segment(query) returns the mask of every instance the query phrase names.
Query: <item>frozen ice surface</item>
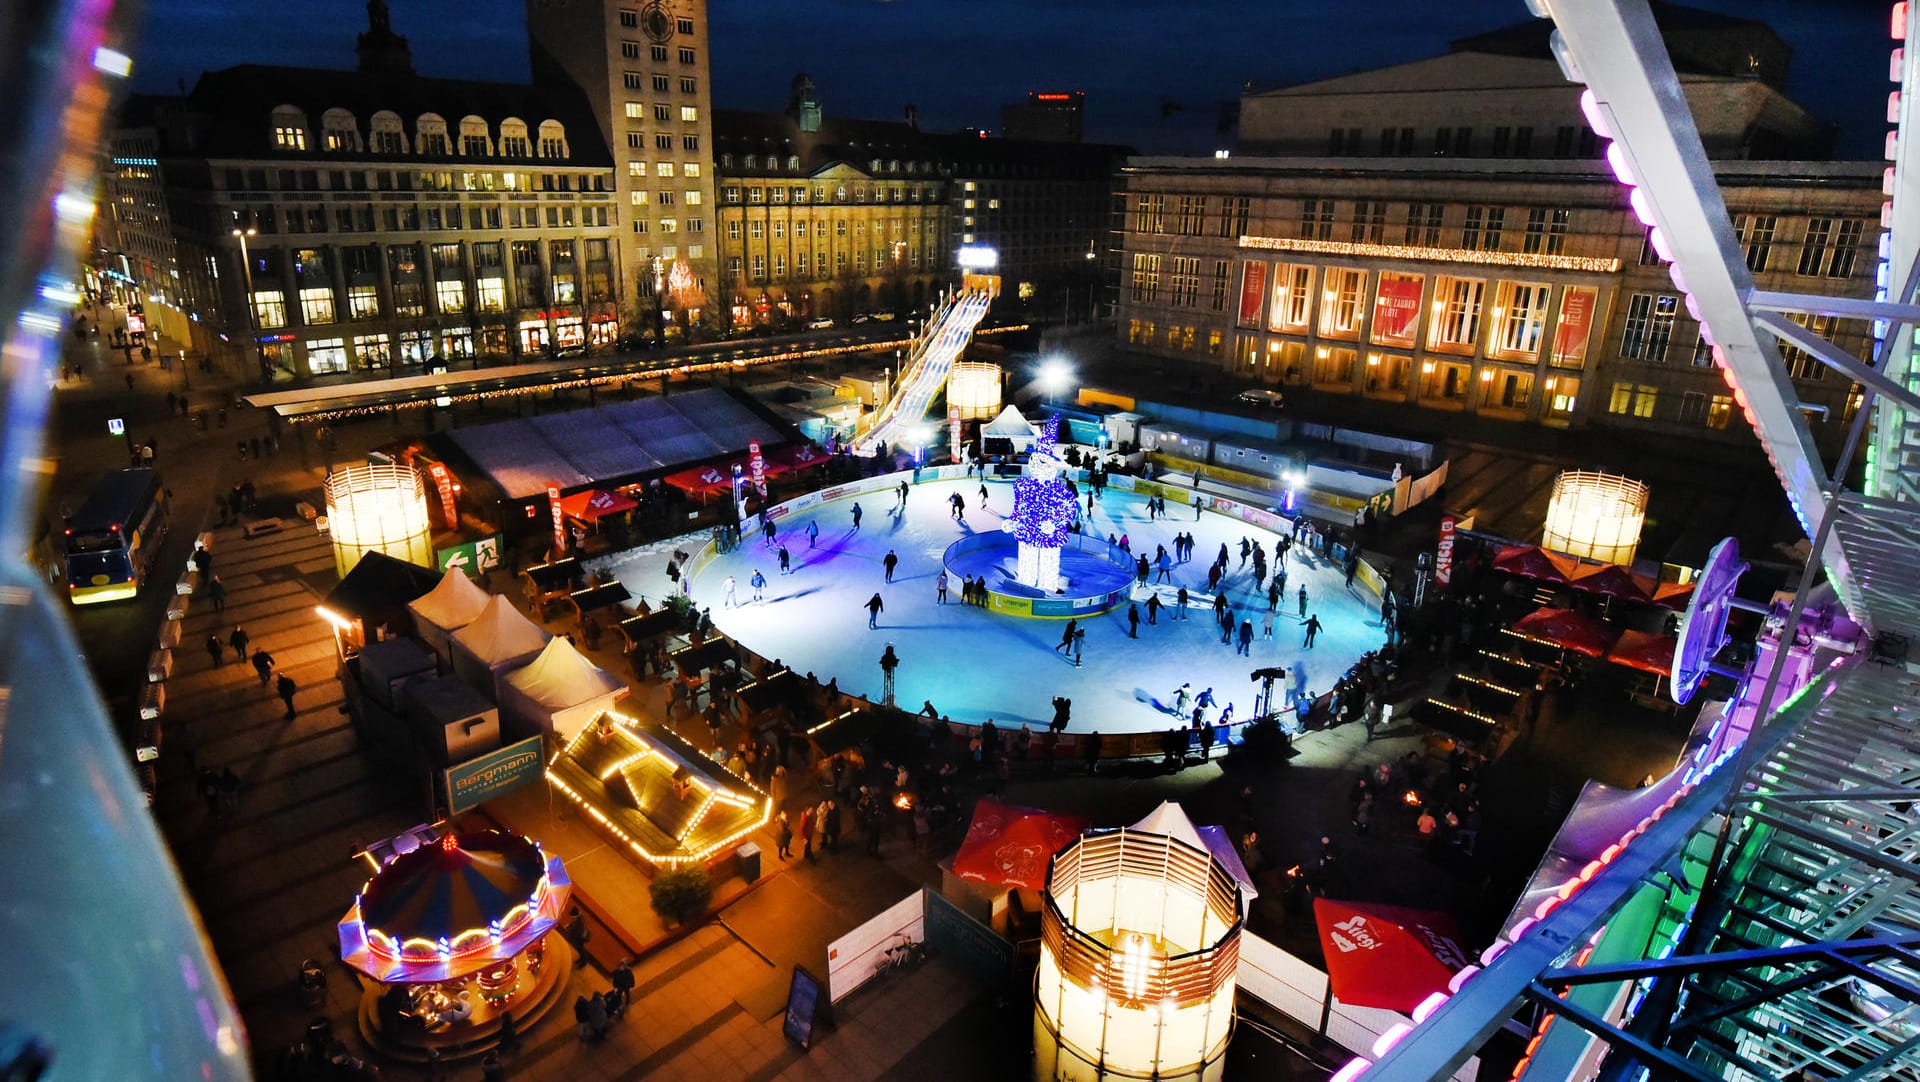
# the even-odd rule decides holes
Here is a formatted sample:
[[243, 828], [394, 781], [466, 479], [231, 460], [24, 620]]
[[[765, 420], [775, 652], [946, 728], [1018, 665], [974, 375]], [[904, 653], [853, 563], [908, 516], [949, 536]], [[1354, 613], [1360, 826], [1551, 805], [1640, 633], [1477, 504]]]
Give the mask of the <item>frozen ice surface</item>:
[[[886, 491], [841, 498], [779, 520], [777, 542], [788, 545], [794, 572], [781, 577], [776, 553], [755, 534], [702, 569], [690, 586], [694, 602], [710, 609], [717, 628], [763, 655], [877, 701], [881, 693], [881, 651], [891, 642], [900, 656], [895, 701], [910, 712], [929, 700], [955, 723], [1046, 726], [1055, 694], [1072, 699], [1071, 732], [1163, 730], [1174, 722], [1161, 707], [1183, 681], [1197, 692], [1208, 687], [1243, 720], [1251, 713], [1258, 685], [1249, 678], [1255, 668], [1300, 665], [1305, 688], [1322, 693], [1362, 654], [1383, 641], [1378, 597], [1357, 584], [1347, 589], [1341, 568], [1317, 557], [1303, 563], [1298, 547], [1287, 562], [1288, 584], [1270, 641], [1261, 637], [1268, 605], [1264, 590], [1254, 597], [1251, 566], [1239, 563], [1239, 539], [1260, 540], [1272, 558], [1275, 535], [1230, 517], [1173, 503], [1169, 518], [1150, 523], [1144, 497], [1109, 489], [1096, 505], [1088, 531], [1128, 536], [1133, 551], [1149, 555], [1185, 530], [1197, 538], [1194, 558], [1173, 568], [1173, 585], [1158, 585], [1164, 604], [1157, 627], [1146, 623], [1145, 589], [1136, 590], [1142, 615], [1138, 640], [1128, 638], [1127, 606], [1085, 621], [1085, 648], [1080, 667], [1057, 651], [1066, 620], [1016, 618], [959, 603], [959, 579], [950, 576], [948, 605], [937, 605], [935, 584], [945, 547], [973, 530], [1000, 530], [1001, 514], [1011, 509], [1012, 484], [989, 480], [987, 507], [979, 507], [978, 480], [930, 481], [912, 487], [905, 513], [895, 513], [896, 496]], [[611, 566], [632, 593], [656, 603], [669, 591], [664, 565], [674, 547], [693, 552], [706, 538], [697, 534], [625, 554]], [[1205, 588], [1206, 572], [1224, 542], [1230, 550], [1225, 590], [1239, 620], [1251, 618], [1256, 634], [1249, 658], [1222, 644]], [[1296, 591], [1303, 582], [1323, 627], [1312, 650], [1304, 650]], [[876, 630], [868, 630], [865, 603], [877, 591], [886, 605]], [[1170, 606], [1180, 584], [1191, 592], [1188, 619], [1180, 622]], [[966, 499], [965, 522], [953, 520], [948, 498], [956, 490]], [[757, 568], [769, 581], [762, 601], [755, 604], [750, 579]], [[890, 550], [900, 557], [893, 584], [884, 582], [883, 559]], [[724, 607], [724, 579], [734, 576], [739, 606]], [[818, 546], [810, 548], [805, 532], [809, 520], [820, 523]], [[857, 532], [850, 515], [856, 502], [864, 512]]]

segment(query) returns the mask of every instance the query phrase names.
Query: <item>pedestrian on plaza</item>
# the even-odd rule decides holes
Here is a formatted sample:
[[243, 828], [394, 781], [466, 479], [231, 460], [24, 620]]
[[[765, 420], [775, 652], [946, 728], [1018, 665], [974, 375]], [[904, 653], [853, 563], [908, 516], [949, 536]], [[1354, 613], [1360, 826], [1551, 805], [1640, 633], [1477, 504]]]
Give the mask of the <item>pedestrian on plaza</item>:
[[750, 580], [750, 584], [753, 588], [754, 592], [753, 600], [757, 603], [763, 601], [763, 594], [767, 581], [761, 571], [756, 568]]
[[578, 905], [571, 905], [561, 925], [560, 931], [563, 937], [572, 947], [575, 953], [574, 968], [583, 968], [588, 962], [585, 946], [591, 936], [583, 914]]
[[942, 605], [947, 604], [948, 586], [948, 577], [946, 572], [942, 569], [936, 580], [937, 604]]
[[1083, 759], [1086, 765], [1088, 776], [1097, 775], [1097, 767], [1100, 756], [1100, 746], [1101, 740], [1099, 731], [1094, 731], [1083, 739]]
[[793, 828], [786, 811], [782, 810], [776, 817], [776, 824], [777, 858], [784, 861], [791, 858], [791, 845], [793, 834]]
[[837, 799], [829, 798], [823, 804], [824, 810], [821, 815], [822, 839], [824, 848], [829, 852], [837, 855], [842, 822], [842, 812]]
[[630, 1004], [636, 983], [631, 958], [623, 958], [609, 976], [612, 991], [609, 996], [609, 1008], [616, 1017], [623, 1015]]
[[1130, 603], [1127, 616], [1129, 624], [1129, 637], [1138, 639], [1138, 628], [1140, 624], [1140, 613], [1137, 605]]
[[890, 549], [882, 561], [885, 573], [885, 581], [891, 584], [894, 580], [894, 575], [899, 562], [899, 559], [895, 551]]
[[1364, 836], [1369, 833], [1373, 802], [1374, 798], [1371, 791], [1363, 794], [1359, 802], [1355, 806], [1353, 816], [1353, 824], [1357, 834]]
[[869, 612], [869, 629], [877, 629], [877, 616], [884, 611], [884, 602], [877, 591], [864, 606]]
[[817, 858], [814, 851], [813, 842], [815, 823], [815, 809], [811, 806], [807, 806], [802, 812], [798, 825], [798, 832], [802, 842], [803, 850], [802, 856], [810, 864], [817, 863]]
[[224, 663], [224, 655], [225, 649], [217, 634], [209, 634], [206, 641], [205, 647], [210, 656], [215, 667], [221, 667]]
[[1305, 637], [1303, 643], [1304, 648], [1309, 649], [1313, 647], [1315, 638], [1321, 629], [1322, 625], [1316, 614], [1309, 618], [1305, 626]]
[[223, 814], [230, 816], [236, 812], [238, 799], [242, 785], [241, 780], [230, 766], [222, 769], [218, 779], [219, 797]]
[[791, 574], [791, 560], [790, 553], [784, 543], [779, 548], [777, 553], [780, 567], [780, 574], [785, 575]]
[[259, 678], [260, 684], [263, 688], [267, 686], [273, 674], [274, 658], [263, 648], [257, 648], [252, 655], [252, 663]]
[[235, 655], [237, 660], [244, 661], [248, 658], [248, 645], [251, 638], [241, 625], [236, 625], [228, 638], [228, 643]]
[[591, 1036], [590, 1011], [590, 1003], [587, 996], [583, 993], [577, 996], [573, 1008], [573, 1012], [576, 1023], [577, 1036], [580, 1041], [585, 1042]]
[[207, 594], [216, 613], [223, 611], [227, 593], [225, 586], [220, 577], [214, 576], [207, 585]]
[[595, 990], [588, 1003], [588, 1021], [591, 1032], [592, 1039], [597, 1041], [604, 1039], [610, 1027], [611, 1015], [605, 993]]
[[297, 686], [294, 680], [288, 675], [283, 672], [277, 677], [275, 686], [276, 692], [285, 704], [284, 720], [291, 721], [296, 717], [294, 698], [297, 691]]

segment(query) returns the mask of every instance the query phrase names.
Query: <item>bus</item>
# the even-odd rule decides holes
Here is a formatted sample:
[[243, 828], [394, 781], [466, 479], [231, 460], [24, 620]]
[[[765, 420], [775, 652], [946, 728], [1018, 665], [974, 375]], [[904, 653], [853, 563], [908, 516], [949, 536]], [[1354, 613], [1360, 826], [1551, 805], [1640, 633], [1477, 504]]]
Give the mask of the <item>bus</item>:
[[144, 582], [168, 527], [167, 493], [152, 469], [126, 469], [107, 474], [95, 486], [77, 512], [67, 517], [65, 533], [65, 566], [71, 601], [78, 606], [134, 598]]

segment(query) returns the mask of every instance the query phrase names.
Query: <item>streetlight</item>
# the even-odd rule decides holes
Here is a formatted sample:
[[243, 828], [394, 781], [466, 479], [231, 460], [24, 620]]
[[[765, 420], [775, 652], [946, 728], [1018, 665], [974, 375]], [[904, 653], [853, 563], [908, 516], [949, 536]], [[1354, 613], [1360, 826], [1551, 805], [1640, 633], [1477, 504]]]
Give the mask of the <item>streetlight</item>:
[[256, 349], [256, 359], [264, 384], [271, 384], [271, 378], [260, 341], [257, 310], [254, 301], [254, 290], [251, 275], [251, 263], [246, 239], [258, 234], [254, 226], [243, 229], [233, 228], [230, 234], [239, 240], [243, 264], [244, 285], [246, 292], [244, 301], [249, 317], [248, 324]]
[[1075, 375], [1073, 367], [1064, 358], [1052, 357], [1043, 361], [1036, 373], [1036, 381], [1042, 393], [1051, 397], [1063, 394], [1071, 388]]

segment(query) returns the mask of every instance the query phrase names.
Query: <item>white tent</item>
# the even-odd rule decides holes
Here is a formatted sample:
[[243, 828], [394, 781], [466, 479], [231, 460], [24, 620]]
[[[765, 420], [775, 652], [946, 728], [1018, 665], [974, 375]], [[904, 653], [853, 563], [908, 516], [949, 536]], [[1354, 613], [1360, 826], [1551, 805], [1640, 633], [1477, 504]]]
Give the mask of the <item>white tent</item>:
[[1258, 893], [1240, 857], [1234, 850], [1223, 829], [1218, 827], [1197, 828], [1178, 803], [1164, 801], [1143, 819], [1132, 825], [1130, 829], [1170, 837], [1212, 855], [1240, 885], [1242, 897], [1242, 914], [1248, 912]]
[[531, 663], [504, 674], [500, 684], [502, 713], [509, 719], [512, 736], [517, 739], [551, 730], [568, 740], [629, 692], [624, 682], [585, 658], [566, 638], [553, 638]]
[[1038, 437], [1038, 431], [1015, 406], [1008, 404], [997, 417], [982, 429], [982, 437], [988, 439], [1007, 439], [1011, 441], [1016, 451], [1026, 451]]
[[451, 633], [473, 622], [486, 608], [490, 595], [475, 584], [464, 572], [450, 567], [431, 591], [409, 603], [408, 607], [413, 616], [416, 634], [428, 644], [445, 663], [451, 662]]
[[518, 611], [505, 597], [496, 595], [490, 599], [481, 614], [472, 622], [452, 633], [454, 673], [469, 684], [498, 701], [496, 682], [499, 674], [526, 664], [542, 651], [552, 636]]

